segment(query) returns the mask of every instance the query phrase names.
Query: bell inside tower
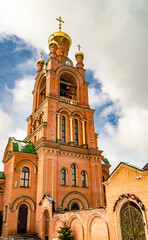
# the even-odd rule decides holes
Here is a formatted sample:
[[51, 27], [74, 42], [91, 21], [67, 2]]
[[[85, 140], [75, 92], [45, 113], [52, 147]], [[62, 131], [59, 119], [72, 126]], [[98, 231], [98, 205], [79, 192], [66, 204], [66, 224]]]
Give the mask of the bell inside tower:
[[74, 100], [77, 100], [77, 88], [76, 81], [74, 77], [68, 73], [63, 73], [60, 77], [60, 96], [63, 97]]

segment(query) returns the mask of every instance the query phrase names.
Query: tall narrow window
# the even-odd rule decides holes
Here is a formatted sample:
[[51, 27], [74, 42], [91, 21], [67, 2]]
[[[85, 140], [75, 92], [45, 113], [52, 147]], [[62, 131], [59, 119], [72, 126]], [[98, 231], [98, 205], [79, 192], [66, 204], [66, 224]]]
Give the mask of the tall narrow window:
[[66, 185], [66, 170], [64, 169], [62, 169], [62, 185]]
[[86, 187], [86, 176], [85, 171], [82, 171], [81, 176], [82, 174], [82, 187]]
[[[106, 207], [106, 192], [105, 185], [103, 185], [104, 198], [104, 203]], [[102, 175], [102, 180], [105, 181], [105, 177], [103, 176]]]
[[29, 187], [29, 168], [27, 167], [23, 167], [22, 171], [21, 180], [21, 186], [25, 187]]
[[72, 186], [76, 186], [76, 167], [73, 163], [72, 166]]
[[7, 213], [8, 207], [9, 206], [5, 205], [5, 208], [4, 215], [5, 213], [4, 217], [4, 221], [7, 222]]
[[65, 116], [62, 116], [62, 142], [65, 143]]
[[74, 120], [75, 132], [75, 144], [78, 145], [78, 123], [77, 119]]

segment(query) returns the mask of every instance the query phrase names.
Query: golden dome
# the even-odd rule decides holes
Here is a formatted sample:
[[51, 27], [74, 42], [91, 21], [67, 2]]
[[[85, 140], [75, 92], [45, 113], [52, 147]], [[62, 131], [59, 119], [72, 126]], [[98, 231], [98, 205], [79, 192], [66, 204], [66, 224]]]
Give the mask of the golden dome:
[[76, 58], [80, 56], [84, 58], [84, 56], [83, 52], [79, 51], [75, 54], [75, 56]]
[[40, 64], [44, 64], [45, 62], [42, 58], [37, 61], [37, 65]]
[[59, 42], [64, 42], [70, 47], [72, 42], [70, 36], [67, 34], [63, 32], [59, 31], [60, 32], [56, 32], [51, 35], [50, 36], [48, 42], [50, 45], [50, 42], [54, 40], [54, 41]]
[[50, 47], [50, 46], [54, 46], [58, 47], [58, 43], [55, 41], [53, 40], [49, 42], [49, 49]]

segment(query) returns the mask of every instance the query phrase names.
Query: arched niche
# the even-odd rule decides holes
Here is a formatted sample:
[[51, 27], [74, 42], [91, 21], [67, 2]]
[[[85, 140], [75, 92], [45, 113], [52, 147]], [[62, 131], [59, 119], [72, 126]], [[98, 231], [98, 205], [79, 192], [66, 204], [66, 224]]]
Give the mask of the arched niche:
[[63, 97], [74, 100], [78, 101], [78, 89], [76, 77], [72, 74], [68, 72], [64, 72], [60, 75], [59, 80], [60, 80], [59, 83], [60, 84], [59, 89], [59, 94], [62, 98]]
[[73, 235], [75, 240], [80, 240], [78, 239], [84, 240], [84, 229], [82, 221], [79, 215], [75, 215], [73, 216], [69, 219], [68, 224], [71, 228], [72, 232]]
[[97, 212], [93, 214], [90, 218], [88, 222], [88, 236], [89, 236], [88, 240], [92, 240], [96, 239], [103, 240], [109, 240], [109, 235], [107, 222], [101, 213]]
[[43, 212], [43, 231], [42, 229], [43, 233], [44, 239], [49, 239], [50, 231], [50, 221], [49, 212], [46, 208]]
[[61, 219], [58, 217], [56, 217], [53, 222], [53, 238], [58, 238], [59, 234], [58, 232], [60, 229], [60, 227], [63, 227], [63, 223], [62, 219]]

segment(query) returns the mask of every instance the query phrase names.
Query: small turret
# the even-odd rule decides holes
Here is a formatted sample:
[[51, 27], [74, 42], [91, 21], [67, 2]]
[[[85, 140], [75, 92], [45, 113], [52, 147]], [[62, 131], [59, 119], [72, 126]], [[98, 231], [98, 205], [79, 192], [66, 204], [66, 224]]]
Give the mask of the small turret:
[[37, 68], [37, 74], [39, 74], [41, 70], [42, 70], [45, 63], [46, 62], [42, 59], [43, 53], [41, 51], [40, 55], [41, 53], [41, 57], [37, 62], [37, 66], [38, 70]]
[[55, 57], [55, 59], [57, 55], [56, 52], [58, 47], [58, 43], [54, 40], [53, 40], [49, 42], [49, 49], [50, 51], [49, 56], [51, 57]]
[[79, 45], [81, 44], [77, 45], [78, 47], [78, 51], [75, 55], [76, 60], [77, 62], [76, 67], [79, 68], [83, 68], [84, 66], [83, 62], [84, 56], [83, 52], [80, 51], [81, 46]]

